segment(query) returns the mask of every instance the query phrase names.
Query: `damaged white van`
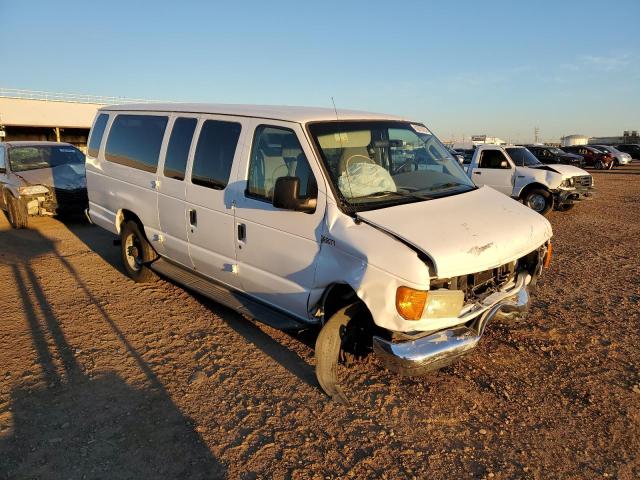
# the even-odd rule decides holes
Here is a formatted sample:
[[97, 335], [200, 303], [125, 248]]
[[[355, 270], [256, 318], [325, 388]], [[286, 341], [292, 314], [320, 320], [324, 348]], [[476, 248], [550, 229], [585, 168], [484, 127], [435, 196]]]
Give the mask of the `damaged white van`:
[[124, 267], [134, 281], [150, 281], [158, 273], [255, 319], [281, 329], [321, 328], [316, 343], [316, 373], [322, 389], [335, 399], [346, 400], [338, 378], [338, 367], [348, 356], [362, 357], [374, 351], [384, 366], [401, 374], [418, 375], [443, 366], [475, 348], [491, 318], [521, 315], [529, 305], [528, 291], [551, 259], [551, 226], [544, 217], [489, 187], [477, 188], [439, 140], [423, 124], [388, 115], [314, 108], [185, 104], [149, 104], [102, 107], [98, 112], [90, 136], [86, 166], [90, 220], [119, 236]]

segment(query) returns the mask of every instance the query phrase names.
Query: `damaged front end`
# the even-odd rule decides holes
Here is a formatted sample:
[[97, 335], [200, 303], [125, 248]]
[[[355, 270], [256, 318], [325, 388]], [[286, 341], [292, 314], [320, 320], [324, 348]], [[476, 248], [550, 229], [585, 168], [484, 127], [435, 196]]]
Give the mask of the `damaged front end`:
[[88, 197], [86, 188], [70, 189], [65, 189], [49, 187], [42, 185], [31, 185], [19, 188], [20, 199], [25, 204], [27, 211], [30, 216], [52, 216], [56, 215], [82, 213], [88, 204]]
[[418, 376], [445, 366], [472, 350], [479, 342], [488, 323], [493, 319], [512, 320], [525, 314], [529, 304], [529, 288], [534, 286], [544, 266], [549, 264], [552, 244], [548, 243], [531, 253], [517, 260], [486, 271], [445, 279], [432, 280], [431, 289], [459, 290], [463, 292], [465, 300], [456, 326], [433, 332], [424, 332], [413, 335], [406, 333], [394, 334], [390, 340], [376, 336], [373, 340], [373, 350], [386, 368], [406, 376]]
[[593, 177], [590, 175], [581, 175], [572, 177], [563, 181], [561, 188], [554, 192], [554, 204], [557, 206], [574, 204], [584, 200], [590, 200], [594, 198], [595, 190], [593, 183]]

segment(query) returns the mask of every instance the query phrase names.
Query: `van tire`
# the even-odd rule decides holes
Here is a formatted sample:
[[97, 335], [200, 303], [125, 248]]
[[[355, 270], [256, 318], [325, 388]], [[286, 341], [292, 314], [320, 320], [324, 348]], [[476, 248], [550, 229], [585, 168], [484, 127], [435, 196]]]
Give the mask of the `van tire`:
[[523, 197], [523, 203], [530, 208], [542, 215], [546, 215], [553, 207], [553, 195], [548, 191], [541, 188], [533, 188], [525, 193]]
[[124, 267], [127, 275], [137, 283], [145, 283], [157, 280], [157, 275], [149, 268], [149, 264], [158, 258], [157, 254], [146, 238], [139, 224], [133, 220], [125, 221], [121, 229], [121, 254]]
[[342, 348], [343, 338], [344, 332], [347, 326], [356, 316], [362, 312], [362, 304], [359, 302], [355, 302], [340, 309], [324, 324], [317, 338], [315, 346], [316, 376], [322, 390], [334, 400], [347, 405], [349, 402], [339, 384], [338, 377], [338, 366], [345, 352]]
[[7, 197], [7, 209], [8, 217], [9, 221], [13, 228], [18, 229], [24, 229], [28, 227], [28, 212], [26, 204], [22, 201], [9, 194]]

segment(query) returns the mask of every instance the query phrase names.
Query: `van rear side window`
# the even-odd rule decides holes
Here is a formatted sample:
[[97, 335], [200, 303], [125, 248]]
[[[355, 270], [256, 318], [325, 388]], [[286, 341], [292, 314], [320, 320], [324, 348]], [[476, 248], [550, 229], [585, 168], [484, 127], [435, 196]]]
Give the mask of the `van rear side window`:
[[164, 177], [180, 180], [184, 180], [187, 161], [191, 144], [197, 121], [195, 118], [177, 118], [174, 122], [166, 154], [164, 168]]
[[214, 120], [208, 120], [203, 123], [195, 153], [192, 170], [191, 183], [215, 189], [224, 189], [228, 183], [233, 160], [241, 129], [241, 124]]
[[102, 141], [103, 136], [108, 119], [108, 114], [100, 114], [97, 119], [91, 131], [88, 147], [87, 153], [92, 157], [97, 157], [100, 145]]
[[145, 171], [156, 173], [159, 154], [168, 119], [166, 116], [148, 115], [132, 115], [124, 114], [117, 116], [112, 125], [106, 145], [105, 158], [109, 161]]

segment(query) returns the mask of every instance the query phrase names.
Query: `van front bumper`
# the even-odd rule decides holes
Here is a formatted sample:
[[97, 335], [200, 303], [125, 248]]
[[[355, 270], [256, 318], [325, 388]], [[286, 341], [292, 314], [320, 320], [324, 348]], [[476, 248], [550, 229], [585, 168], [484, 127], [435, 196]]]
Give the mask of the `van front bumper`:
[[481, 306], [481, 313], [477, 317], [466, 324], [443, 330], [415, 339], [404, 341], [391, 341], [375, 336], [373, 340], [373, 348], [375, 353], [385, 367], [390, 370], [406, 376], [418, 376], [443, 367], [449, 364], [474, 349], [480, 340], [488, 323], [495, 318], [510, 319], [523, 315], [529, 307], [529, 297], [527, 286], [530, 282], [531, 276], [525, 272], [520, 272], [517, 277], [515, 284], [510, 290], [490, 295]]

